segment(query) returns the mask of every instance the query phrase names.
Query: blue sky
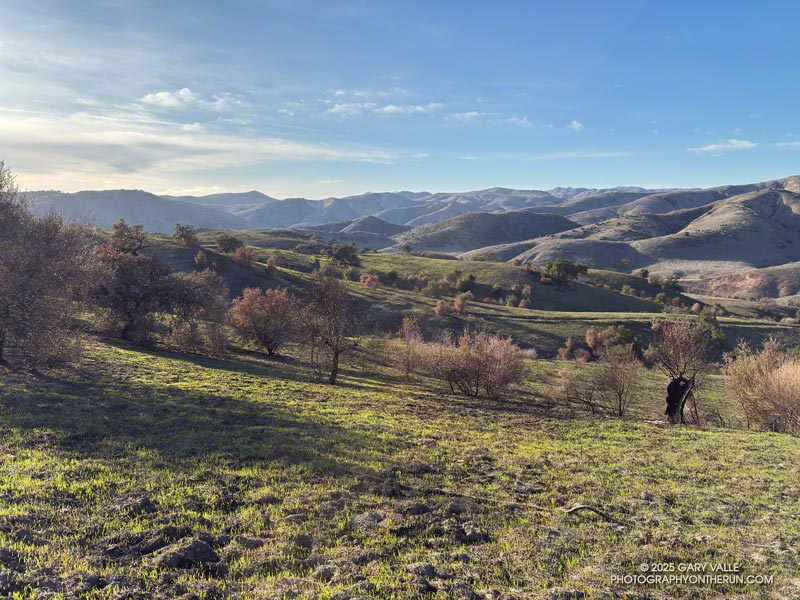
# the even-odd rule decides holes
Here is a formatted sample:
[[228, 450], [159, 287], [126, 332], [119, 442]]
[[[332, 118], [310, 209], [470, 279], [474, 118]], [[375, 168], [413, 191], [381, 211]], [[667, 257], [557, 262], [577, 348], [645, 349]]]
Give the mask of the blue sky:
[[793, 32], [800, 15], [797, 2], [417, 2], [205, 1], [185, 2], [0, 0], [0, 157], [15, 170], [24, 189], [142, 188], [159, 193], [204, 193], [258, 189], [270, 195], [321, 197], [385, 190], [455, 191], [499, 186], [542, 189], [557, 186], [705, 186], [770, 179], [800, 173], [800, 38]]

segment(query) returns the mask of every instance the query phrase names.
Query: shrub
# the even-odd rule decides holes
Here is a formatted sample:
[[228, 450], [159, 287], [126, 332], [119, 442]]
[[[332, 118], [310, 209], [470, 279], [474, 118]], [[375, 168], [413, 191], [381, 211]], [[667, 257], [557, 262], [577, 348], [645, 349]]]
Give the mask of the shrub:
[[203, 251], [199, 250], [196, 254], [194, 258], [194, 264], [195, 268], [202, 270], [209, 267], [209, 263], [207, 254]]
[[519, 308], [528, 309], [532, 309], [533, 307], [532, 302], [529, 300], [524, 298], [519, 302], [518, 306]]
[[443, 277], [443, 282], [447, 285], [453, 287], [457, 285], [463, 273], [463, 272], [459, 270], [455, 270], [448, 273]]
[[571, 360], [574, 347], [574, 341], [572, 337], [568, 337], [565, 341], [565, 344], [557, 350], [557, 358], [560, 360]]
[[552, 396], [557, 401], [562, 401], [582, 407], [594, 414], [600, 412], [621, 417], [627, 413], [633, 400], [641, 388], [641, 373], [643, 366], [631, 347], [614, 346], [604, 352], [598, 364], [577, 375], [571, 375], [564, 377]]
[[58, 362], [68, 362], [79, 355], [80, 333], [71, 325], [81, 309], [79, 305], [97, 274], [91, 251], [91, 232], [83, 227], [66, 223], [60, 216], [53, 214], [43, 217], [37, 217], [28, 212], [24, 199], [18, 193], [11, 173], [0, 160], [0, 365], [9, 362], [37, 366]]
[[451, 391], [470, 396], [477, 396], [483, 391], [488, 397], [497, 397], [503, 394], [513, 385], [520, 382], [522, 378], [522, 364], [519, 355], [519, 348], [509, 339], [490, 334], [484, 331], [473, 333], [466, 331], [456, 339], [449, 332], [442, 335], [438, 343], [428, 344], [425, 348], [425, 363], [431, 376], [448, 384]]
[[241, 246], [234, 251], [233, 260], [239, 267], [248, 268], [257, 260], [257, 253], [255, 249], [249, 247]]
[[458, 282], [456, 288], [458, 292], [464, 293], [472, 290], [476, 280], [476, 276], [471, 274], [461, 278]]
[[267, 273], [269, 277], [274, 279], [278, 275], [279, 269], [278, 271], [279, 258], [275, 255], [270, 255], [267, 260], [266, 265]]
[[649, 270], [645, 268], [643, 268], [636, 271], [635, 275], [644, 279], [648, 279], [649, 275]]
[[565, 283], [581, 274], [585, 274], [588, 270], [587, 266], [576, 264], [567, 259], [561, 258], [548, 262], [542, 272], [547, 277], [561, 285]]
[[378, 275], [374, 274], [363, 274], [360, 278], [361, 283], [362, 283], [369, 289], [373, 289], [373, 290], [377, 288], [379, 284], [379, 280]]
[[454, 299], [453, 305], [454, 311], [460, 314], [464, 314], [467, 310], [469, 301], [472, 300], [472, 295], [469, 291], [464, 293], [460, 294]]
[[591, 352], [585, 348], [578, 348], [573, 351], [573, 357], [575, 361], [584, 363], [592, 361], [593, 356]]
[[190, 225], [176, 224], [173, 235], [173, 239], [174, 239], [183, 245], [189, 247], [196, 247], [200, 245], [200, 240], [198, 236], [196, 228]]
[[422, 290], [422, 294], [428, 297], [438, 298], [445, 294], [449, 291], [446, 283], [442, 281], [438, 282], [431, 282], [426, 285]]
[[416, 319], [412, 316], [404, 316], [402, 326], [399, 335], [403, 342], [402, 366], [406, 379], [409, 379], [411, 375], [417, 368], [422, 340], [421, 329]]
[[266, 350], [269, 355], [274, 355], [296, 334], [299, 305], [295, 297], [287, 289], [262, 291], [258, 288], [248, 288], [243, 291], [242, 296], [234, 300], [230, 313], [230, 322], [242, 341], [252, 343], [261, 348]]
[[435, 307], [435, 315], [445, 317], [451, 315], [455, 310], [455, 306], [450, 302], [444, 299], [439, 299]]
[[505, 305], [510, 307], [517, 306], [519, 303], [519, 298], [515, 295], [511, 294], [507, 296], [506, 295], [505, 304]]
[[361, 267], [361, 260], [359, 256], [357, 247], [353, 243], [341, 245], [334, 243], [332, 247], [328, 252], [328, 255], [331, 261], [344, 267]]
[[242, 240], [229, 234], [221, 234], [216, 241], [216, 246], [219, 251], [226, 254], [232, 254], [239, 248], [244, 246]]
[[725, 355], [725, 369], [727, 388], [748, 426], [753, 426], [771, 431], [796, 434], [800, 432], [800, 360], [788, 356], [776, 340], [772, 339], [766, 342], [760, 352], [754, 352], [746, 342], [741, 342], [733, 352]]

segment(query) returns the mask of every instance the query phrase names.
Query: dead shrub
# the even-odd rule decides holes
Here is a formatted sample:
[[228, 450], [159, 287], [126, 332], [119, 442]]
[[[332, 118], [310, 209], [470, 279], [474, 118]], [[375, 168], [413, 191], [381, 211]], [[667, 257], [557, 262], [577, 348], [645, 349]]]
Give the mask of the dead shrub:
[[369, 289], [373, 290], [377, 288], [379, 284], [379, 279], [378, 275], [374, 274], [362, 274], [360, 277], [360, 282], [366, 286]]
[[445, 317], [451, 315], [455, 310], [454, 304], [444, 299], [437, 300], [437, 303], [435, 309], [435, 315]]
[[257, 253], [255, 249], [249, 247], [241, 246], [234, 251], [233, 260], [238, 266], [245, 268], [251, 267], [253, 263], [255, 263], [257, 259]]
[[766, 342], [760, 352], [753, 351], [746, 342], [741, 342], [733, 352], [725, 355], [725, 373], [727, 377], [727, 387], [748, 427], [755, 427], [775, 432], [796, 433], [800, 432], [800, 360], [789, 357], [776, 340], [772, 339]]
[[641, 389], [641, 374], [644, 367], [637, 357], [632, 347], [614, 346], [604, 351], [599, 363], [588, 370], [571, 376], [563, 377], [561, 383], [554, 392], [554, 400], [576, 405], [590, 411], [593, 415], [600, 413], [622, 417], [628, 412], [633, 400]]
[[442, 335], [437, 343], [424, 345], [422, 362], [427, 370], [427, 374], [448, 384], [451, 391], [470, 396], [478, 396], [482, 391], [489, 397], [497, 397], [507, 392], [510, 387], [522, 380], [522, 364], [519, 354], [519, 349], [509, 338], [505, 338], [482, 331], [475, 333], [466, 331], [456, 339], [449, 331]]

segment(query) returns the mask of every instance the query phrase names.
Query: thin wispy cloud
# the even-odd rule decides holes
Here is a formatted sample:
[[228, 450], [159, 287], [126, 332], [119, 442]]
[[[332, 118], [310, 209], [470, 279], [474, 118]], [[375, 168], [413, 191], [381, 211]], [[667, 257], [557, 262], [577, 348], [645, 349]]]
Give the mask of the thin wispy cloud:
[[476, 111], [466, 111], [468, 112], [453, 113], [449, 114], [446, 119], [450, 120], [464, 122], [470, 122], [475, 120], [482, 116], [483, 113]]
[[352, 117], [369, 114], [384, 116], [424, 114], [429, 114], [437, 111], [442, 108], [443, 104], [436, 102], [432, 102], [425, 104], [409, 104], [405, 105], [391, 104], [381, 105], [374, 102], [352, 102], [350, 103], [338, 103], [326, 111], [330, 114], [341, 117]]
[[758, 143], [746, 140], [732, 138], [719, 143], [710, 144], [705, 146], [688, 148], [687, 151], [700, 155], [720, 155], [732, 151], [750, 150], [757, 147]]
[[781, 148], [795, 150], [800, 150], [800, 141], [793, 141], [789, 142], [779, 142], [772, 144], [775, 146]]
[[215, 94], [209, 98], [202, 97], [202, 96], [185, 87], [175, 92], [163, 91], [147, 94], [141, 100], [146, 104], [164, 108], [174, 109], [183, 108], [197, 108], [216, 111], [227, 110], [243, 105], [243, 101], [229, 93]]
[[576, 120], [572, 120], [566, 127], [568, 129], [575, 132], [579, 132], [583, 130], [584, 126], [582, 122]]
[[4, 145], [14, 158], [13, 163], [21, 179], [40, 187], [50, 187], [50, 182], [61, 181], [59, 187], [77, 188], [92, 180], [103, 181], [112, 176], [115, 181], [139, 188], [150, 181], [162, 181], [177, 174], [187, 177], [214, 169], [236, 168], [278, 161], [309, 161], [388, 164], [397, 159], [398, 154], [379, 149], [348, 146], [264, 136], [250, 137], [186, 130], [184, 124], [157, 125], [98, 118], [83, 113], [57, 118], [46, 115], [24, 118], [0, 111], [0, 129], [4, 134]]

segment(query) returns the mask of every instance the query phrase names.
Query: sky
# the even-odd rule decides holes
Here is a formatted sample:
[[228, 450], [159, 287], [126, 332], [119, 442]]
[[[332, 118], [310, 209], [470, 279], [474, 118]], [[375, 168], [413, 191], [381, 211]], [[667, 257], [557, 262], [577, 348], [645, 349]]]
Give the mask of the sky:
[[800, 173], [800, 38], [792, 29], [800, 19], [800, 3], [791, 1], [623, 2], [336, 1], [282, 0], [266, 1], [0, 0], [0, 155], [24, 190], [140, 189], [175, 195], [259, 190], [274, 197], [324, 197], [393, 190], [462, 191], [498, 186], [529, 189], [638, 185], [648, 187], [698, 187], [768, 180]]

